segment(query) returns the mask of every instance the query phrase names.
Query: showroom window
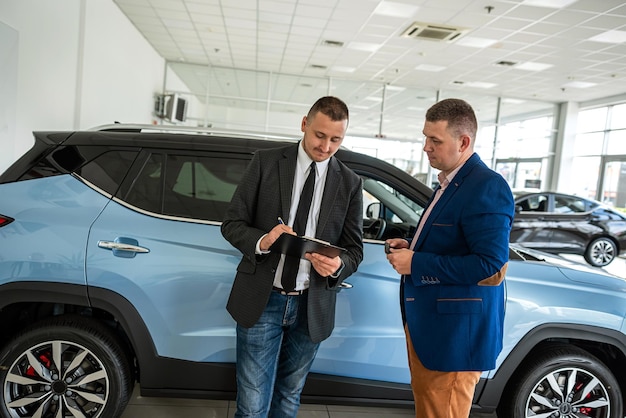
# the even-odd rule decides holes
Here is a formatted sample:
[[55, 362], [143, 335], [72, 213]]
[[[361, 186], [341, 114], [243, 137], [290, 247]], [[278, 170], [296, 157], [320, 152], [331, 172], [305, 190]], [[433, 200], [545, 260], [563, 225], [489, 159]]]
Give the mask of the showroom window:
[[[430, 186], [437, 186], [437, 170], [432, 169], [423, 151], [423, 133], [424, 119], [427, 109], [438, 101], [447, 98], [460, 98], [471, 104], [477, 114], [479, 129], [475, 150], [489, 167], [496, 168], [497, 162], [506, 159], [513, 177], [507, 178], [512, 187], [524, 187], [528, 179], [533, 184], [545, 184], [553, 152], [555, 103], [502, 97], [465, 89], [455, 85], [441, 89], [404, 86], [382, 80], [370, 81], [355, 80], [348, 77], [297, 76], [287, 74], [176, 62], [167, 62], [163, 93], [173, 93], [188, 100], [189, 104], [185, 124], [219, 130], [223, 129], [299, 137], [301, 120], [315, 100], [328, 94], [342, 98], [349, 105], [350, 119], [344, 147], [377, 157], [396, 166]], [[182, 76], [191, 72], [196, 75], [194, 83], [182, 88], [179, 81]]]
[[574, 156], [572, 164], [572, 182], [577, 188], [577, 193], [585, 197], [598, 200], [618, 208], [626, 209], [626, 103], [586, 109], [580, 111], [578, 115], [577, 133], [574, 144]]

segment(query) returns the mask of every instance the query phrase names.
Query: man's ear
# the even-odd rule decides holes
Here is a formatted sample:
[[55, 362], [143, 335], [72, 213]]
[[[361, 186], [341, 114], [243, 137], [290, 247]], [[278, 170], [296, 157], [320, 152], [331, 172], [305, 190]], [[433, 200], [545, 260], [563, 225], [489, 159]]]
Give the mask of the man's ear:
[[460, 138], [461, 141], [460, 150], [462, 152], [466, 151], [470, 146], [471, 144], [471, 140], [470, 136], [466, 135], [467, 134], [462, 134]]
[[305, 132], [305, 129], [307, 121], [307, 117], [305, 116], [304, 116], [301, 123], [301, 132]]

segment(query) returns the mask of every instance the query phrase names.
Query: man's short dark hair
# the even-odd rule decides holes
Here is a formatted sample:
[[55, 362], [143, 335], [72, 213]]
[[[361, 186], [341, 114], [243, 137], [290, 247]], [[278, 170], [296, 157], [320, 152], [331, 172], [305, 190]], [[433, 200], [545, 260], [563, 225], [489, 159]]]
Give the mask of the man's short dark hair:
[[332, 96], [326, 96], [318, 99], [310, 109], [307, 115], [307, 119], [311, 119], [319, 112], [320, 112], [327, 116], [333, 121], [338, 121], [349, 120], [349, 113], [347, 105], [343, 101], [336, 97]]
[[431, 122], [444, 121], [448, 121], [448, 129], [460, 136], [463, 133], [468, 134], [473, 141], [476, 137], [478, 126], [476, 116], [473, 109], [468, 103], [460, 99], [450, 98], [439, 101], [426, 111], [426, 121]]

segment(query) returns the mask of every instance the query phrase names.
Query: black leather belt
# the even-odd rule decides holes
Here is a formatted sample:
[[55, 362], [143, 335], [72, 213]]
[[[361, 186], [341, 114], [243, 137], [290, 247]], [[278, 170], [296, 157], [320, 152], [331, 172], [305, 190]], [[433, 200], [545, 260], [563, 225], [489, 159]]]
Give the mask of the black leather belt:
[[280, 293], [281, 295], [290, 296], [299, 296], [305, 294], [308, 290], [309, 289], [300, 290], [296, 290], [288, 292], [281, 288], [274, 286], [273, 287], [273, 291]]

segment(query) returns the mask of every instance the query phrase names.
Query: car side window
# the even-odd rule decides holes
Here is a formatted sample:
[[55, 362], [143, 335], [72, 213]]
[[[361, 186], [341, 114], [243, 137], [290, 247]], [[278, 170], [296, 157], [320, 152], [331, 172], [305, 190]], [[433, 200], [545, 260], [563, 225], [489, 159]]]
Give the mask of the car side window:
[[379, 239], [385, 239], [398, 237], [407, 238], [411, 238], [416, 226], [423, 211], [423, 206], [414, 201], [404, 194], [390, 185], [381, 181], [363, 176], [363, 208], [364, 238], [372, 238], [371, 233], [368, 229], [376, 221], [383, 221], [383, 225], [384, 231]]
[[548, 195], [532, 195], [525, 199], [521, 200], [517, 203], [521, 208], [522, 211], [539, 212], [544, 212], [548, 211]]
[[127, 173], [138, 153], [138, 150], [111, 150], [106, 147], [98, 146], [80, 146], [72, 145], [58, 148], [40, 160], [29, 170], [20, 177], [20, 181], [73, 173], [81, 177], [109, 194], [114, 195]]
[[134, 206], [152, 212], [162, 214], [162, 203], [163, 181], [161, 176], [165, 155], [160, 153], [152, 153], [144, 163], [140, 171], [134, 180], [130, 189], [122, 199]]
[[567, 196], [555, 196], [555, 202], [554, 212], [562, 214], [581, 213], [586, 211], [586, 205], [584, 200], [578, 198]]
[[101, 154], [85, 164], [75, 169], [75, 173], [111, 195], [114, 195], [122, 182], [133, 162], [138, 152], [110, 150]]
[[139, 208], [164, 215], [221, 222], [236, 188], [242, 177], [249, 160], [245, 159], [176, 154], [153, 153], [146, 161], [124, 200]]

